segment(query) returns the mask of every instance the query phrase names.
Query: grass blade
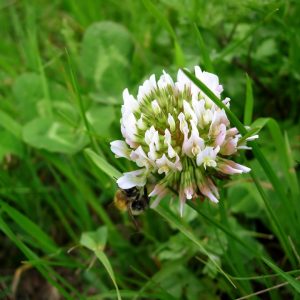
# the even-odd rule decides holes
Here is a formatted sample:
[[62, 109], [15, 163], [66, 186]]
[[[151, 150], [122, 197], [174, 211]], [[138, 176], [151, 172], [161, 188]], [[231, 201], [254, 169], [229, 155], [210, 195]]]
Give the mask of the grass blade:
[[220, 273], [224, 275], [227, 280], [235, 287], [236, 287], [232, 280], [230, 278], [222, 269], [216, 262], [211, 255], [207, 251], [200, 241], [191, 231], [186, 228], [178, 218], [174, 216], [168, 211], [160, 205], [154, 209], [154, 210], [171, 224], [174, 226], [184, 235], [190, 240], [198, 246], [200, 251], [201, 252], [207, 256], [216, 267], [219, 271]]
[[246, 98], [244, 112], [244, 123], [245, 125], [249, 125], [252, 123], [253, 107], [254, 102], [253, 97], [253, 93], [251, 80], [247, 74], [246, 75]]
[[[29, 260], [37, 260], [40, 258], [32, 251], [18, 238], [17, 237], [9, 227], [1, 216], [0, 217], [0, 230], [2, 230], [7, 237], [21, 250], [28, 259]], [[36, 268], [49, 283], [57, 288], [61, 295], [65, 297], [65, 299], [72, 300], [73, 298], [66, 289], [53, 279], [53, 275], [55, 275], [55, 273], [50, 267], [43, 265], [35, 265]], [[79, 299], [83, 299], [80, 296]]]
[[87, 157], [101, 170], [109, 176], [114, 180], [117, 180], [121, 175], [121, 173], [111, 165], [103, 158], [101, 157], [91, 149], [85, 149], [84, 152]]
[[45, 252], [51, 254], [56, 253], [60, 250], [59, 249], [55, 244], [50, 237], [41, 230], [39, 226], [38, 226], [30, 220], [24, 215], [6, 203], [0, 201], [1, 209], [7, 213], [15, 222], [17, 224], [27, 232], [32, 238], [36, 240], [41, 250]]
[[107, 229], [104, 225], [97, 230], [98, 231], [92, 232], [87, 232], [83, 233], [80, 240], [80, 244], [92, 251], [93, 251], [97, 258], [98, 258], [105, 268], [111, 279], [115, 287], [117, 295], [118, 300], [122, 300], [119, 291], [118, 284], [117, 286], [115, 275], [109, 260], [103, 250], [104, 250], [106, 244], [107, 238]]
[[255, 31], [257, 30], [266, 22], [277, 12], [280, 10], [278, 9], [276, 9], [266, 15], [258, 24], [254, 26], [247, 32], [243, 38], [239, 39], [234, 42], [230, 44], [222, 51], [216, 56], [215, 60], [218, 61], [222, 60], [222, 59], [226, 58], [226, 56], [233, 52], [233, 51], [244, 43], [248, 38], [252, 36]]
[[147, 9], [161, 24], [168, 32], [172, 38], [174, 43], [175, 53], [175, 58], [176, 64], [179, 68], [185, 65], [185, 61], [183, 52], [182, 48], [181, 48], [176, 35], [172, 27], [165, 16], [164, 16], [158, 8], [153, 4], [151, 0], [143, 0], [144, 5]]
[[197, 211], [197, 213], [210, 223], [220, 229], [234, 240], [244, 247], [246, 248], [253, 253], [259, 258], [276, 273], [283, 278], [299, 293], [300, 293], [300, 282], [287, 273], [283, 271], [267, 258], [255, 250], [248, 246], [245, 242], [224, 226], [221, 224], [215, 221], [204, 213], [196, 204], [191, 201], [187, 201], [187, 205], [188, 205]]
[[193, 27], [199, 45], [200, 51], [202, 55], [204, 67], [208, 72], [214, 72], [214, 68], [211, 60], [207, 49], [201, 33], [199, 29], [195, 23]]

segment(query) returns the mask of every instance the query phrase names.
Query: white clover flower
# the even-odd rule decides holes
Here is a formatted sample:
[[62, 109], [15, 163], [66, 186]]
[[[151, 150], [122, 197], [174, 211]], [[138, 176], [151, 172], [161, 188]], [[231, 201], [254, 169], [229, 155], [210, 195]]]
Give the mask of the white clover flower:
[[[122, 108], [121, 131], [125, 141], [115, 141], [111, 143], [111, 149], [117, 157], [124, 157], [135, 162], [137, 166], [142, 168], [135, 171], [126, 173], [116, 181], [121, 188], [126, 189], [136, 186], [143, 186], [147, 184], [147, 180], [151, 177], [151, 183], [155, 183], [154, 187], [148, 196], [156, 198], [151, 207], [156, 206], [162, 198], [172, 190], [178, 192], [180, 203], [180, 211], [182, 215], [184, 205], [187, 200], [194, 199], [198, 197], [206, 197], [213, 202], [218, 202], [219, 194], [215, 182], [221, 173], [226, 175], [246, 173], [251, 169], [234, 162], [230, 159], [241, 149], [248, 149], [246, 143], [259, 137], [254, 135], [242, 140], [237, 128], [232, 128], [224, 110], [220, 108], [193, 83], [183, 72], [179, 69], [176, 83], [164, 70], [158, 82], [153, 75], [139, 87], [137, 100], [125, 89], [123, 93], [124, 104]], [[195, 66], [195, 74], [219, 99], [223, 90], [216, 75], [201, 70], [199, 66]], [[226, 97], [223, 102], [226, 106], [230, 107], [230, 99]]]

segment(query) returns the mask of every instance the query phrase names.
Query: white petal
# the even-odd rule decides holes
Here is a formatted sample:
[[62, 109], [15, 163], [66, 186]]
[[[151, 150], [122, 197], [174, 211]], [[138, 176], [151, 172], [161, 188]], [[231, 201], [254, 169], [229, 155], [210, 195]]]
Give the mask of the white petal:
[[144, 186], [146, 183], [146, 173], [145, 169], [141, 169], [135, 171], [124, 173], [117, 181], [118, 186], [122, 189], [128, 189], [137, 186]]
[[161, 112], [161, 109], [157, 101], [158, 100], [154, 100], [151, 102], [151, 106], [155, 114], [157, 114]]
[[117, 156], [115, 157], [122, 157], [129, 158], [129, 156], [130, 150], [125, 142], [121, 140], [117, 140], [110, 143], [111, 147], [111, 151]]
[[160, 78], [157, 83], [157, 84], [160, 89], [166, 88], [168, 85], [173, 86], [174, 86], [174, 83], [170, 75], [168, 74], [164, 71], [163, 72], [163, 76], [162, 74]]
[[252, 136], [251, 136], [247, 138], [246, 137], [246, 141], [252, 141], [260, 137], [258, 136], [260, 135], [254, 135]]
[[170, 130], [173, 131], [175, 130], [175, 121], [173, 117], [169, 112], [168, 115], [168, 123], [170, 127]]
[[122, 116], [125, 118], [130, 114], [138, 110], [139, 106], [138, 102], [134, 98], [131, 94], [130, 96], [128, 89], [126, 88], [123, 92], [123, 99], [124, 103], [121, 110], [122, 112]]
[[149, 160], [142, 147], [140, 145], [136, 150], [132, 151], [130, 155], [131, 160], [132, 160], [140, 167], [144, 167], [148, 168], [150, 164]]

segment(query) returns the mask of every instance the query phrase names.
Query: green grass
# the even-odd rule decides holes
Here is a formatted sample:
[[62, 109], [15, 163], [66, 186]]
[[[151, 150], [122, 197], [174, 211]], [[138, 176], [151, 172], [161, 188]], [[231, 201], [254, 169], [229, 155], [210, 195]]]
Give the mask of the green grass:
[[[297, 1], [207, 1], [195, 0], [93, 1], [1, 1], [0, 6], [0, 217], [0, 298], [6, 295], [39, 299], [42, 291], [29, 292], [35, 281], [32, 270], [37, 270], [39, 287], [49, 284], [65, 299], [163, 299], [237, 299], [299, 299], [300, 252], [299, 133], [300, 41], [298, 37], [300, 5]], [[220, 205], [212, 205], [209, 201], [189, 202], [183, 218], [179, 217], [177, 201], [164, 200], [159, 207], [138, 217], [139, 232], [128, 215], [119, 213], [112, 204], [116, 188], [115, 180], [124, 172], [135, 167], [123, 159], [115, 160], [108, 143], [120, 137], [120, 107], [122, 103], [122, 90], [127, 87], [134, 94], [143, 79], [164, 69], [174, 75], [181, 65], [189, 68], [199, 64], [203, 69], [217, 73], [227, 95], [232, 99], [231, 110], [227, 112], [230, 121], [246, 137], [248, 133], [241, 121], [251, 128], [250, 133], [259, 132], [259, 141], [251, 142], [252, 150], [237, 158], [253, 169], [249, 175], [235, 176], [223, 184]], [[207, 88], [187, 71], [187, 75], [220, 106], [228, 110]], [[16, 289], [11, 289], [18, 278]]]

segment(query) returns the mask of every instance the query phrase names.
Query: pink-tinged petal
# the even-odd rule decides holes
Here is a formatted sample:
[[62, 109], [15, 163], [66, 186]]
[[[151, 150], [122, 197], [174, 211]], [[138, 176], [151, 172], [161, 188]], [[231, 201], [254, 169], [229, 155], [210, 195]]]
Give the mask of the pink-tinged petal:
[[220, 153], [224, 155], [231, 155], [235, 153], [236, 153], [237, 149], [238, 137], [233, 137], [235, 138], [229, 137], [231, 138], [226, 139], [221, 148]]
[[216, 197], [217, 198], [219, 198], [219, 194], [218, 190], [213, 181], [209, 178], [207, 178], [207, 183], [209, 187], [209, 188]]
[[183, 190], [180, 190], [179, 193], [179, 199], [180, 201], [179, 206], [180, 216], [183, 217], [184, 207], [187, 199], [186, 198], [185, 194]]
[[227, 130], [227, 135], [226, 133], [227, 137], [232, 137], [238, 134], [238, 129], [236, 127], [232, 127], [234, 128], [231, 128]]
[[141, 169], [136, 171], [128, 172], [124, 173], [117, 181], [118, 186], [122, 189], [129, 189], [136, 186], [144, 186], [146, 183], [146, 178], [147, 174], [145, 169]]
[[220, 148], [225, 140], [226, 134], [226, 128], [225, 124], [220, 124], [219, 127], [219, 131], [217, 137], [216, 137], [214, 145], [216, 146], [220, 146]]
[[201, 185], [199, 188], [201, 193], [212, 201], [212, 202], [216, 203], [220, 202], [218, 200], [212, 192], [207, 185]]
[[217, 167], [218, 171], [222, 172], [222, 173], [230, 175], [235, 174], [247, 173], [251, 171], [251, 169], [247, 167], [234, 162], [234, 161], [229, 160], [225, 159], [219, 159], [218, 165]]
[[201, 81], [218, 97], [220, 97], [221, 92], [222, 94], [223, 89], [222, 85], [219, 84], [219, 79], [217, 75], [207, 72], [202, 72], [202, 71], [199, 66], [196, 66], [195, 69], [195, 76]]
[[129, 158], [130, 150], [125, 142], [120, 140], [117, 140], [110, 143], [111, 147], [111, 151], [117, 156], [115, 157], [122, 157]]
[[168, 189], [161, 184], [156, 184], [152, 192], [149, 195], [149, 197], [156, 197], [155, 201], [152, 202], [150, 206], [151, 208], [155, 208], [160, 202], [168, 193]]

